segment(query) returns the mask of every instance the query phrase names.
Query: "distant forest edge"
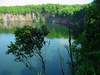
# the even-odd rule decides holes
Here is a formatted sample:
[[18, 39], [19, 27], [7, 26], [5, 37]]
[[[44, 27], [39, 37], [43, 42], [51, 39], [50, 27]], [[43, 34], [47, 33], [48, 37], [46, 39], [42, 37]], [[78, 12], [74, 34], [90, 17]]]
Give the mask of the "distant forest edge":
[[[53, 26], [55, 24], [61, 24], [62, 26], [62, 23], [68, 25], [69, 21], [70, 22], [72, 23], [71, 28], [73, 30], [72, 34], [73, 32], [73, 35], [77, 35], [81, 33], [84, 29], [85, 13], [86, 15], [85, 11], [87, 7], [88, 8], [90, 5], [91, 7], [91, 4], [81, 5], [55, 5], [49, 4], [45, 5], [38, 5], [22, 6], [16, 6], [4, 7], [0, 7], [0, 14], [5, 14], [3, 15], [10, 13], [8, 14], [13, 14], [18, 16], [18, 14], [26, 15], [27, 13], [31, 14], [29, 13], [40, 13], [36, 15], [41, 18], [38, 19], [40, 21], [37, 21], [37, 19], [35, 20], [38, 22], [42, 23], [41, 22], [43, 19], [45, 17], [46, 22], [52, 24], [53, 22]], [[7, 24], [3, 22], [5, 21], [4, 17], [2, 18], [1, 19], [1, 28], [2, 28], [1, 31], [1, 32], [5, 32], [5, 30], [7, 30], [7, 33], [9, 29], [8, 29], [8, 26], [13, 28], [14, 29], [12, 25], [13, 25], [13, 24], [10, 24], [9, 20], [7, 20], [8, 22]], [[18, 26], [16, 22], [14, 22], [14, 26], [14, 27], [17, 26]], [[7, 28], [7, 29], [4, 29], [4, 27], [5, 25]], [[49, 12], [49, 16], [45, 16], [48, 15], [47, 12], [48, 14]], [[40, 16], [42, 13], [42, 17]], [[21, 22], [21, 19], [17, 19], [20, 20]], [[25, 21], [25, 22], [29, 23], [26, 21]], [[12, 31], [11, 28], [10, 31]], [[19, 21], [18, 23], [20, 23]], [[29, 21], [29, 18], [28, 19]], [[66, 32], [67, 34], [67, 31]]]
[[54, 4], [56, 5], [51, 4], [48, 4], [44, 5], [34, 5], [20, 6], [14, 6], [4, 7], [6, 6], [0, 7], [0, 14], [10, 13], [13, 14], [24, 14], [33, 12], [37, 12], [41, 13], [45, 12], [58, 15], [65, 15], [63, 14], [71, 15], [75, 12], [79, 11], [84, 8], [88, 6], [89, 5], [58, 5]]

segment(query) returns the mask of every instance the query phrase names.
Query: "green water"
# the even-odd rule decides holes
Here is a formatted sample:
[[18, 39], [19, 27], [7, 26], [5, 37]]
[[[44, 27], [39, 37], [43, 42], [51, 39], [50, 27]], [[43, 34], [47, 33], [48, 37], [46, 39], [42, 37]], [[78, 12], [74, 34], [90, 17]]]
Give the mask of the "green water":
[[[64, 25], [52, 24], [44, 24], [47, 25], [48, 28], [50, 32], [48, 35], [49, 38], [56, 38], [54, 37], [59, 38], [63, 38], [61, 37], [66, 38], [68, 37], [68, 27], [67, 29]], [[15, 24], [15, 27], [12, 26], [14, 26], [11, 22], [9, 25], [10, 26], [4, 27], [3, 22], [0, 26], [0, 33], [15, 33], [13, 32], [17, 29], [15, 28], [19, 26], [20, 27], [26, 25], [27, 25], [29, 24], [21, 23], [16, 22]], [[33, 28], [34, 27], [38, 27], [42, 25], [38, 25], [32, 24]], [[30, 24], [31, 26], [31, 23], [29, 23]], [[40, 24], [40, 23], [39, 22], [39, 24]]]

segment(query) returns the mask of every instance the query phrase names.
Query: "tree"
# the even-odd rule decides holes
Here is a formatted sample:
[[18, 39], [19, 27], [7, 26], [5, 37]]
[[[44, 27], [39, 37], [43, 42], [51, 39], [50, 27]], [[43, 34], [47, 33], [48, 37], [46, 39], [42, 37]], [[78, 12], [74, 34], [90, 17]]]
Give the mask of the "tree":
[[[81, 48], [79, 49], [76, 48], [75, 50], [76, 50], [75, 54], [76, 52], [75, 56], [79, 57], [76, 59], [77, 61], [76, 75], [100, 75], [100, 70], [99, 72], [100, 68], [100, 20], [99, 22], [100, 18], [100, 11], [99, 11], [100, 9], [98, 3], [95, 3], [99, 1], [97, 0], [96, 0], [94, 4], [93, 2], [88, 8], [87, 10], [86, 8], [86, 18], [85, 29], [79, 40], [76, 42], [80, 42], [78, 44], [81, 44]], [[77, 44], [75, 45], [77, 46]]]
[[44, 37], [47, 36], [48, 32], [47, 27], [45, 26], [40, 27], [42, 28], [34, 28], [31, 26], [26, 26], [22, 28], [18, 28], [15, 32], [16, 41], [13, 43], [12, 41], [9, 47], [8, 45], [8, 51], [7, 52], [8, 54], [12, 53], [15, 57], [15, 59], [16, 61], [24, 63], [26, 66], [27, 67], [30, 69], [32, 69], [32, 67], [30, 66], [32, 66], [29, 61], [25, 61], [27, 60], [33, 56], [36, 55], [37, 56], [38, 55], [40, 57], [42, 64], [43, 73], [45, 74], [45, 62], [43, 57], [41, 53], [41, 49], [45, 43]]

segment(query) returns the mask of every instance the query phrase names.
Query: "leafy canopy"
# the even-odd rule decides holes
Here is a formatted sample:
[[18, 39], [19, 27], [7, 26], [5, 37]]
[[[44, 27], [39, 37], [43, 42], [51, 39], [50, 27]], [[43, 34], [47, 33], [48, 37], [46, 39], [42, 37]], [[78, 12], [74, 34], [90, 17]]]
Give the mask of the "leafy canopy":
[[15, 32], [15, 35], [16, 39], [14, 43], [12, 41], [9, 47], [8, 45], [8, 49], [9, 48], [7, 52], [8, 54], [12, 53], [16, 58], [15, 60], [21, 62], [22, 62], [29, 57], [31, 57], [37, 53], [40, 53], [41, 51], [41, 49], [45, 43], [44, 37], [47, 36], [48, 32], [48, 30], [46, 26], [42, 26], [41, 28], [34, 28], [31, 26], [26, 26], [22, 28], [17, 28]]

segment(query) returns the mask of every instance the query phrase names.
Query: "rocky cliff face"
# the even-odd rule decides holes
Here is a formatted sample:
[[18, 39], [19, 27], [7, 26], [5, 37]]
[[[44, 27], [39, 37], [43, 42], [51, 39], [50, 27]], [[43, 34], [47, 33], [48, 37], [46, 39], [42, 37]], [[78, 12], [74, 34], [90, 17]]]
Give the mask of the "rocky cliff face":
[[[24, 15], [20, 14], [16, 15], [10, 14], [0, 14], [0, 26], [7, 27], [17, 26], [20, 25], [30, 25], [35, 19], [36, 21], [36, 15], [34, 13], [30, 14], [28, 14], [28, 13]], [[17, 22], [17, 25], [16, 24]]]
[[54, 14], [44, 13], [46, 14], [42, 14], [45, 18], [48, 23], [52, 24], [56, 24], [67, 25], [71, 23], [69, 18], [66, 16], [58, 16]]
[[44, 13], [39, 15], [38, 15], [34, 13], [30, 14], [31, 13], [28, 13], [24, 15], [20, 14], [16, 15], [10, 14], [0, 14], [0, 27], [21, 27], [25, 25], [32, 25], [33, 22], [40, 22], [36, 20], [39, 20], [39, 16], [41, 15], [45, 20], [47, 23], [52, 24], [57, 24], [66, 25], [70, 23], [69, 19], [66, 17], [57, 16], [53, 14], [48, 13]]

